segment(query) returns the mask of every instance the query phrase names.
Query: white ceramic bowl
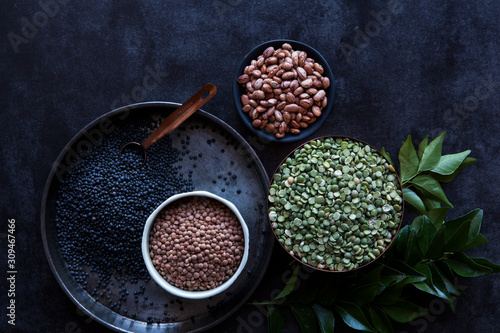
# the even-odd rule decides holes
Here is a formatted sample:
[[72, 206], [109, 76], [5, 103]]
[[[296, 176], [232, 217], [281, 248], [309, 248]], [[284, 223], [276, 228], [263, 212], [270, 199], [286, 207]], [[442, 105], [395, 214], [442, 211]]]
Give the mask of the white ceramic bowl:
[[[212, 193], [204, 191], [193, 191], [174, 195], [169, 198], [160, 205], [149, 217], [146, 222], [143, 233], [141, 249], [145, 264], [149, 273], [155, 282], [168, 292], [179, 297], [190, 299], [201, 299], [211, 297], [224, 291], [233, 284], [243, 270], [248, 259], [249, 245], [249, 233], [248, 228], [243, 218], [235, 205], [229, 201]], [[166, 281], [155, 268], [150, 255], [149, 246], [150, 231], [155, 221], [157, 216], [166, 206], [179, 199], [187, 197], [201, 197], [199, 196], [215, 199], [229, 207], [237, 217], [242, 227], [244, 238], [244, 253], [237, 271], [227, 280], [223, 283], [215, 288], [202, 291], [187, 291], [174, 286]]]

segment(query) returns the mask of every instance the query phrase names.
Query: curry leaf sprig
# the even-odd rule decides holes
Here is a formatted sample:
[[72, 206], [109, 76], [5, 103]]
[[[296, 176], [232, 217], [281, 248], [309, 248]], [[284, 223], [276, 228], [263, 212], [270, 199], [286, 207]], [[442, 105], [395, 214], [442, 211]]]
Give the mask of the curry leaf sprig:
[[[461, 169], [475, 162], [469, 155], [469, 150], [457, 154], [442, 155], [443, 133], [428, 144], [428, 135], [415, 150], [410, 136], [404, 141], [399, 153], [400, 176], [404, 189], [404, 202], [421, 214], [401, 229], [388, 251], [375, 263], [359, 270], [338, 274], [310, 271], [297, 262], [291, 277], [280, 294], [272, 300], [264, 302], [268, 308], [268, 328], [271, 333], [282, 332], [285, 325], [285, 317], [282, 311], [288, 309], [296, 319], [303, 332], [333, 332], [339, 319], [348, 326], [356, 330], [368, 332], [393, 332], [393, 324], [412, 322], [427, 314], [428, 310], [422, 295], [436, 298], [449, 305], [451, 311], [456, 312], [458, 297], [465, 294], [458, 282], [458, 277], [473, 277], [500, 272], [500, 266], [482, 258], [470, 257], [465, 252], [474, 247], [485, 244], [487, 240], [480, 232], [483, 215], [482, 209], [476, 209], [458, 218], [445, 219], [449, 209], [453, 207], [447, 198], [440, 184], [452, 181]], [[382, 154], [393, 164], [388, 153], [382, 148]]]
[[[453, 154], [442, 155], [442, 150], [443, 142], [446, 132], [444, 132], [429, 143], [428, 140], [428, 135], [422, 140], [416, 149], [412, 142], [410, 134], [405, 142], [404, 141], [398, 155], [400, 164], [400, 178], [403, 187], [405, 203], [410, 206], [423, 216], [430, 210], [441, 207], [443, 205], [453, 209], [453, 206], [445, 194], [440, 183], [447, 183], [453, 180], [462, 169], [477, 160], [468, 156], [471, 151], [467, 150], [459, 153]], [[389, 154], [385, 154], [386, 158]]]

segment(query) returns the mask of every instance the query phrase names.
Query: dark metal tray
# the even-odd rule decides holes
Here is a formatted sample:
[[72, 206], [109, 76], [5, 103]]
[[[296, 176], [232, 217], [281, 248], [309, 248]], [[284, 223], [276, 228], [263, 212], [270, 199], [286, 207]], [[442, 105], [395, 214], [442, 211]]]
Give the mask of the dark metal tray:
[[[191, 300], [181, 299], [169, 294], [150, 280], [146, 283], [141, 282], [146, 286], [144, 295], [147, 300], [124, 302], [120, 310], [115, 311], [95, 300], [73, 277], [61, 252], [55, 220], [61, 173], [66, 166], [67, 156], [77, 148], [78, 143], [88, 138], [86, 134], [104, 124], [110, 125], [131, 124], [146, 117], [155, 119], [167, 115], [177, 108], [180, 104], [165, 102], [150, 102], [131, 105], [115, 110], [97, 119], [79, 132], [67, 145], [56, 161], [48, 178], [44, 192], [41, 213], [41, 229], [45, 252], [50, 266], [59, 284], [73, 302], [93, 318], [109, 328], [122, 332], [180, 332], [203, 331], [221, 322], [235, 312], [246, 302], [261, 280], [269, 262], [274, 239], [267, 216], [266, 207], [267, 194], [269, 183], [265, 169], [248, 143], [231, 127], [216, 117], [199, 110], [170, 135], [174, 147], [182, 146], [181, 140], [188, 134], [190, 138], [190, 148], [193, 153], [203, 153], [203, 163], [199, 163], [193, 170], [192, 179], [195, 189], [210, 191], [233, 202], [239, 209], [248, 225], [250, 233], [250, 248], [249, 259], [243, 273], [225, 293], [203, 300]], [[228, 184], [224, 182], [212, 182], [221, 174], [231, 170], [239, 177]], [[188, 168], [192, 166], [193, 162], [185, 157], [180, 163]], [[118, 283], [110, 286], [112, 291], [119, 288]], [[131, 319], [130, 313], [136, 313], [136, 317]], [[90, 272], [89, 280], [96, 279]], [[152, 323], [145, 318], [155, 318]], [[105, 134], [102, 140], [106, 140]]]

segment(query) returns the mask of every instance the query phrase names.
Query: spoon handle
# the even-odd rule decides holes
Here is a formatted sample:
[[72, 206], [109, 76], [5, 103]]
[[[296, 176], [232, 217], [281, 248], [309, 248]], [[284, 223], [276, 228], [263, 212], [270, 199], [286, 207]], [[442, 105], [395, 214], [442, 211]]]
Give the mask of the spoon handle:
[[[216, 86], [210, 83], [203, 87], [165, 119], [153, 133], [141, 143], [144, 149], [149, 148], [154, 143], [160, 139], [165, 135], [170, 133], [184, 122], [189, 117], [199, 109], [206, 103], [216, 94], [217, 90]], [[204, 97], [204, 93], [208, 93]]]

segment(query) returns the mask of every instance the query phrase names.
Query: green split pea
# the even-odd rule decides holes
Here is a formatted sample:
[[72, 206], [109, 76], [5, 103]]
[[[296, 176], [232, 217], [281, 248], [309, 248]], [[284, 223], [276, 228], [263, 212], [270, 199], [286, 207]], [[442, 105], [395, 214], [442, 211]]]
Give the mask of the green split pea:
[[323, 269], [335, 271], [352, 270], [373, 260], [383, 253], [395, 235], [401, 222], [403, 201], [400, 183], [394, 169], [382, 155], [370, 146], [350, 139], [329, 137], [313, 140], [296, 149], [280, 166], [274, 176], [269, 192], [269, 218], [277, 238], [288, 252], [306, 264]]

